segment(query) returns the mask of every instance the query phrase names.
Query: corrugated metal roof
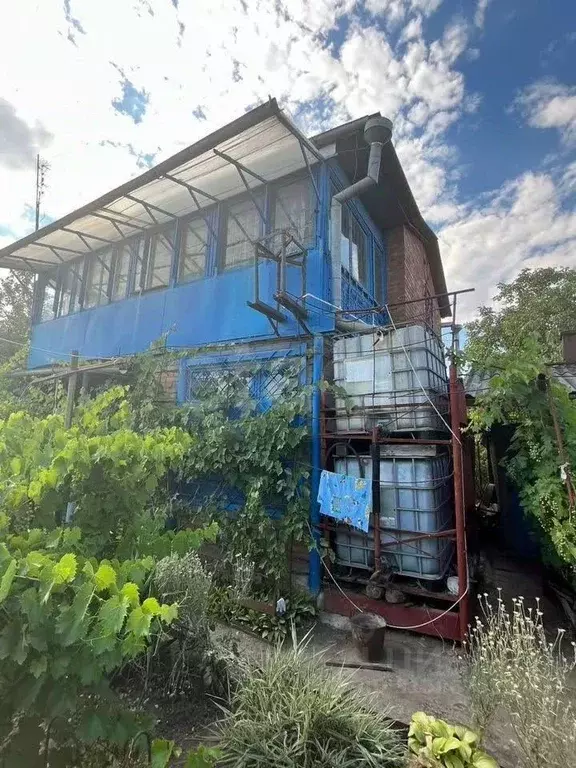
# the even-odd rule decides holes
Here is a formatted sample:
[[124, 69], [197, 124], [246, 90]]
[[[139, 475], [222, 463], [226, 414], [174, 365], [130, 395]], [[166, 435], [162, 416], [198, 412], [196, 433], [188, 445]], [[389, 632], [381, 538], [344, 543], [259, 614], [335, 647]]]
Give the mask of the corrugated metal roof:
[[576, 392], [576, 364], [558, 364], [551, 366], [551, 373], [557, 381], [565, 386], [571, 392]]
[[490, 378], [491, 378], [489, 374], [485, 372], [481, 372], [472, 370], [464, 378], [465, 395], [474, 398], [484, 393], [488, 390]]
[[246, 191], [246, 184], [255, 187], [306, 167], [322, 158], [318, 151], [298, 130], [278, 107], [276, 100], [271, 100], [112, 191], [28, 236], [0, 250], [0, 267], [39, 272], [101, 248], [103, 243], [112, 244], [141, 231]]

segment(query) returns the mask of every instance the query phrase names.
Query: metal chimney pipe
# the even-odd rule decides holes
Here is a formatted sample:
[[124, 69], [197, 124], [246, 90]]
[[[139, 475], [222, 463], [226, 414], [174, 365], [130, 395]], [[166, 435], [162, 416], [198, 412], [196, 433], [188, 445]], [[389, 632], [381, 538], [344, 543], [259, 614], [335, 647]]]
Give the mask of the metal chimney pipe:
[[337, 202], [342, 203], [359, 195], [367, 189], [377, 184], [379, 179], [382, 151], [384, 144], [391, 140], [393, 124], [387, 117], [374, 117], [367, 120], [364, 130], [364, 139], [370, 146], [370, 152], [368, 162], [367, 174], [364, 178], [344, 189], [335, 195], [333, 200]]

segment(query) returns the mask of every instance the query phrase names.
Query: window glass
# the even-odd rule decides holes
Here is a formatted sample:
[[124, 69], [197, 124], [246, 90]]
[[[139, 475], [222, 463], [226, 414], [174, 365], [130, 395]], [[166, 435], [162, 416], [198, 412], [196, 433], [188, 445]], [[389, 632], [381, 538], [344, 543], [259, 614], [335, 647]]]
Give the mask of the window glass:
[[288, 229], [302, 245], [308, 246], [312, 243], [314, 236], [314, 215], [312, 183], [308, 177], [281, 187], [277, 189], [275, 197], [274, 224], [274, 229]]
[[208, 228], [206, 222], [203, 218], [197, 218], [185, 224], [182, 238], [179, 267], [179, 280], [185, 282], [201, 278], [205, 276], [208, 247]]
[[83, 262], [76, 261], [64, 267], [60, 267], [58, 294], [58, 303], [57, 312], [58, 316], [70, 314], [80, 307], [82, 283]]
[[57, 285], [56, 276], [47, 278], [45, 284], [43, 292], [43, 297], [41, 309], [41, 321], [49, 320], [54, 318], [55, 302]]
[[[262, 235], [262, 221], [257, 207], [251, 199], [247, 199], [231, 206], [228, 213], [226, 233], [226, 242], [223, 267], [227, 269], [242, 265], [252, 264], [254, 259], [254, 248], [253, 243]], [[261, 199], [258, 203], [262, 206]]]
[[375, 296], [378, 305], [383, 305], [385, 301], [384, 288], [384, 272], [385, 268], [384, 251], [376, 242], [374, 246]]
[[169, 285], [172, 260], [174, 252], [176, 225], [170, 225], [169, 227], [151, 235], [146, 263], [145, 274], [142, 287], [145, 290]]
[[107, 303], [108, 299], [108, 288], [111, 269], [112, 257], [112, 249], [108, 249], [91, 255], [87, 258], [86, 279], [86, 289], [84, 307], [88, 308]]
[[368, 239], [364, 230], [355, 217], [344, 204], [341, 213], [341, 264], [357, 281], [366, 286], [368, 279], [367, 259], [368, 253]]
[[124, 243], [117, 249], [114, 261], [114, 265], [112, 281], [111, 300], [117, 300], [125, 297], [127, 293], [131, 254], [134, 247], [138, 243]]
[[142, 290], [142, 286], [144, 274], [144, 259], [146, 242], [142, 237], [130, 242], [131, 254], [133, 255], [134, 265], [134, 281], [133, 290], [136, 292]]
[[357, 221], [353, 218], [351, 230], [351, 273], [356, 280], [366, 286], [367, 282], [367, 254], [368, 250], [367, 243], [367, 236], [363, 229]]

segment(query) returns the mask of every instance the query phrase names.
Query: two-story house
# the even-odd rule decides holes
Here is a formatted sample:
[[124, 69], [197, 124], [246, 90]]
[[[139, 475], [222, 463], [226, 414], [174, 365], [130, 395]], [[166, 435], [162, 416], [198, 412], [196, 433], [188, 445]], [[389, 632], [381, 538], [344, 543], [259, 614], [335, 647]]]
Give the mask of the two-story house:
[[[323, 339], [343, 323], [357, 319], [352, 310], [376, 310], [360, 317], [363, 322], [378, 322], [391, 310], [398, 321], [422, 314], [422, 305], [408, 302], [425, 297], [429, 324], [436, 326], [450, 312], [437, 240], [418, 210], [391, 140], [391, 123], [378, 115], [359, 119], [307, 139], [271, 99], [128, 182], [0, 251], [0, 267], [36, 273], [29, 365], [30, 369], [68, 361], [74, 350], [85, 360], [108, 359], [142, 352], [163, 335], [169, 347], [182, 349], [221, 345], [218, 359], [232, 360], [239, 350], [262, 361], [283, 351], [296, 356], [308, 351], [310, 377], [315, 381], [323, 377]], [[181, 400], [189, 396], [190, 371], [206, 362], [197, 354], [180, 366], [178, 388]], [[314, 452], [319, 452], [318, 401], [312, 423]]]

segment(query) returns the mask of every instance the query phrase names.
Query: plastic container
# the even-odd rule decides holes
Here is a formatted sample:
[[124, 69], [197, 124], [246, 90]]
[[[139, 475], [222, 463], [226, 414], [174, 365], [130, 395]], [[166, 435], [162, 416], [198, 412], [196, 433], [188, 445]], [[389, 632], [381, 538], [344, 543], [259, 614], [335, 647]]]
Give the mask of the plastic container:
[[348, 396], [336, 396], [336, 432], [367, 432], [379, 424], [387, 433], [423, 431], [446, 431], [446, 425], [443, 420], [448, 412], [448, 386], [447, 371], [442, 347], [437, 337], [425, 326], [411, 325], [384, 333], [380, 330], [340, 337], [335, 340], [333, 349], [334, 383], [345, 391]]
[[[453, 541], [441, 538], [412, 540], [420, 534], [436, 533], [453, 528], [452, 480], [450, 459], [446, 454], [429, 455], [429, 447], [398, 446], [400, 455], [390, 455], [380, 460], [380, 534], [382, 558], [394, 573], [426, 580], [437, 580], [443, 577], [450, 563], [454, 549]], [[341, 566], [374, 571], [374, 540], [372, 523], [368, 534], [339, 523], [336, 533], [336, 563]], [[370, 457], [362, 456], [359, 461], [356, 457], [336, 458], [335, 471], [356, 477], [361, 476], [371, 479], [372, 466]], [[409, 447], [413, 455], [406, 455]]]

